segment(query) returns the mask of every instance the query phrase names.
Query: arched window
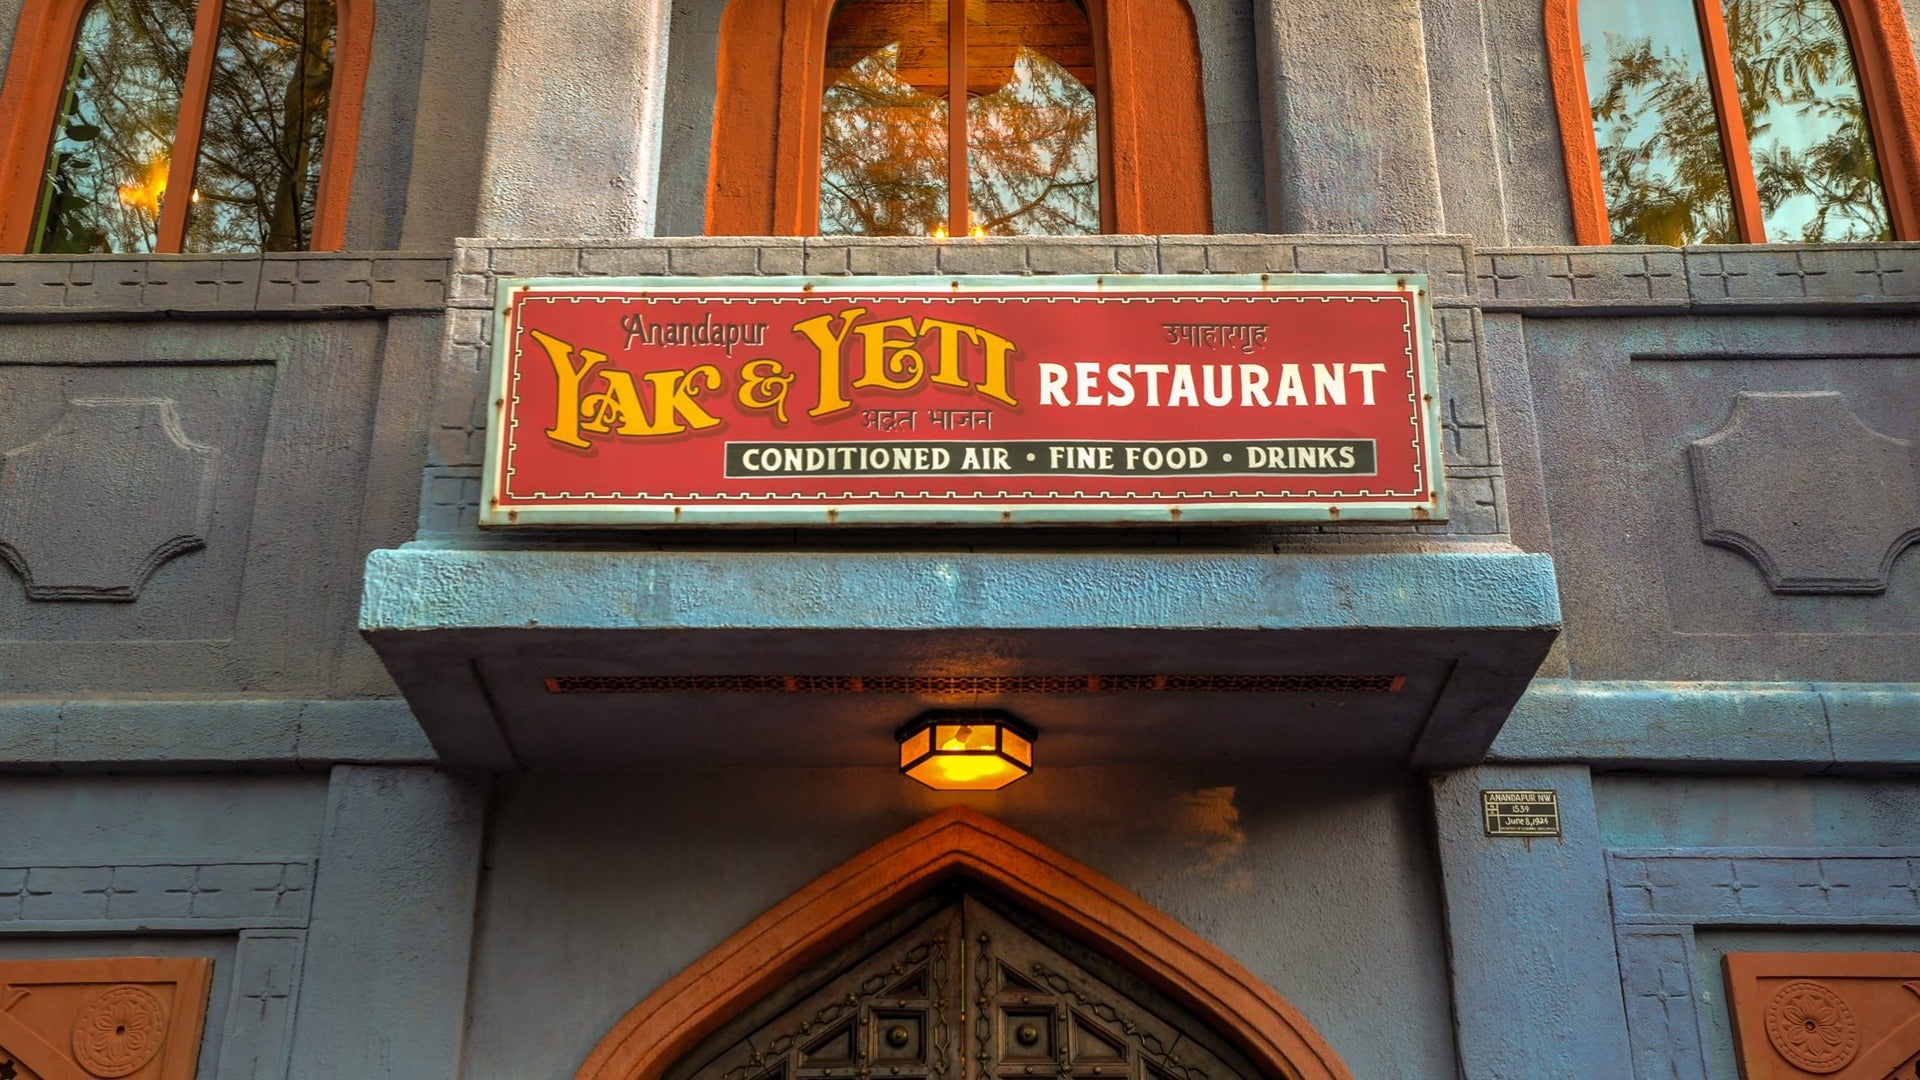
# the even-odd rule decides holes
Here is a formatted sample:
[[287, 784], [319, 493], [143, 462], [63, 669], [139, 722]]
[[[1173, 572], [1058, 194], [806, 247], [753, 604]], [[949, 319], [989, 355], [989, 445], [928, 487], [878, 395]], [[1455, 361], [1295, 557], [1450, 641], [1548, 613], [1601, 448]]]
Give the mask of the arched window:
[[1880, 0], [1587, 0], [1548, 0], [1546, 19], [1579, 243], [1659, 244], [1867, 241], [1920, 238], [1920, 147], [1920, 80], [1899, 4]]
[[[1000, 235], [1209, 232], [1211, 219], [1197, 34], [1184, 0], [732, 0], [723, 18], [706, 230], [715, 235]], [[964, 108], [953, 109], [951, 87], [963, 87]]]
[[[819, 231], [823, 234], [900, 235], [1077, 235], [1101, 232], [1098, 129], [1091, 26], [1086, 11], [1074, 0], [993, 0], [984, 4], [843, 0], [829, 20], [823, 81]], [[964, 86], [964, 109], [952, 108], [951, 86]]]
[[23, 14], [0, 107], [0, 250], [35, 253], [284, 251], [341, 247], [360, 91], [368, 61], [371, 12], [364, 0], [159, 0], [52, 0]]

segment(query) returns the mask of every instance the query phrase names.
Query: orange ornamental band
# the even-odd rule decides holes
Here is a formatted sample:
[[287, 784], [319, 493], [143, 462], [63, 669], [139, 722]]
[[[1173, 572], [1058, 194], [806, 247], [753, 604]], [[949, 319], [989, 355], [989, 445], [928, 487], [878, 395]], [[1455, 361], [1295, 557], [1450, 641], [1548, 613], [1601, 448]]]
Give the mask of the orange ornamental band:
[[504, 281], [499, 296], [483, 525], [699, 525], [1242, 522], [1281, 520], [1439, 520], [1442, 506], [1428, 294], [1419, 278], [1311, 276], [1262, 278], [926, 279], [720, 281], [695, 279]]

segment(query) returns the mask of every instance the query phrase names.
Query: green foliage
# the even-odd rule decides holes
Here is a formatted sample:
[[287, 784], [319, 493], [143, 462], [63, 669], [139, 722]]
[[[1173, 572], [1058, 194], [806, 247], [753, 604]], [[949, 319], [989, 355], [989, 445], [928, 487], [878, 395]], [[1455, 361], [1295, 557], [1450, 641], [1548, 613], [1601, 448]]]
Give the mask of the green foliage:
[[[1725, 11], [1739, 104], [1753, 155], [1752, 166], [1769, 240], [1809, 242], [1890, 239], [1890, 223], [1861, 93], [1841, 20], [1831, 0], [1726, 0]], [[1606, 35], [1608, 61], [1592, 104], [1613, 239], [1619, 243], [1681, 244], [1737, 241], [1719, 128], [1706, 75], [1692, 43], [1656, 43], [1652, 36]]]

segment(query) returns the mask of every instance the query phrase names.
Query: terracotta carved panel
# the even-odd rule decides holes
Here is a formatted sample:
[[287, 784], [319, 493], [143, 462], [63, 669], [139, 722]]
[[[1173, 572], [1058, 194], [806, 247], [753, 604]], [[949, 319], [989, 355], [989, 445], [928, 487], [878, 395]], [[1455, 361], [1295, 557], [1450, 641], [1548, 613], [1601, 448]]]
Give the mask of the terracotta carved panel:
[[1920, 953], [1732, 953], [1725, 956], [1729, 1003], [1743, 1080], [1909, 1080], [1920, 1075]]
[[0, 1080], [192, 1080], [197, 1064], [212, 964], [208, 959], [110, 958], [109, 959], [0, 961]]

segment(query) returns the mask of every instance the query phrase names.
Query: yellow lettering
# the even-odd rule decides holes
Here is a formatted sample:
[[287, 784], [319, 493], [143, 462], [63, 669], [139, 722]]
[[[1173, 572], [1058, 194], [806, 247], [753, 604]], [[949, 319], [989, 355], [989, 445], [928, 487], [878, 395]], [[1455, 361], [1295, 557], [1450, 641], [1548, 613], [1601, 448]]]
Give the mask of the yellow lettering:
[[[899, 318], [864, 324], [854, 328], [864, 343], [862, 374], [852, 385], [856, 388], [875, 387], [888, 390], [902, 391], [912, 389], [924, 375], [925, 363], [919, 351], [913, 347], [917, 338], [915, 322], [910, 318]], [[890, 333], [897, 330], [905, 332], [905, 339], [889, 337]]]
[[817, 417], [850, 408], [851, 404], [842, 386], [841, 348], [856, 319], [867, 310], [862, 307], [854, 307], [838, 313], [841, 323], [837, 332], [831, 328], [835, 313], [818, 316], [795, 324], [792, 330], [805, 336], [820, 354], [818, 399], [816, 406], [809, 411], [809, 415]]
[[749, 360], [742, 366], [739, 373], [741, 383], [735, 395], [742, 407], [756, 410], [773, 409], [780, 425], [789, 423], [785, 405], [787, 396], [795, 376], [784, 371], [778, 360], [768, 358]]
[[1013, 406], [1018, 405], [1009, 388], [1009, 356], [1016, 347], [1012, 341], [991, 332], [981, 331], [986, 351], [986, 374], [977, 387], [978, 392]]
[[645, 373], [645, 378], [652, 386], [654, 394], [654, 415], [644, 434], [651, 435], [677, 434], [689, 428], [700, 430], [716, 426], [721, 422], [707, 412], [694, 400], [703, 387], [706, 391], [717, 391], [722, 384], [722, 375], [715, 366], [702, 364], [685, 371], [674, 370]]
[[984, 331], [972, 326], [928, 318], [922, 323], [922, 332], [932, 331], [938, 334], [937, 366], [931, 381], [937, 384], [963, 389], [969, 388], [969, 384], [962, 370], [960, 337], [964, 336], [977, 344], [981, 342]]
[[529, 330], [530, 334], [547, 354], [554, 369], [557, 379], [555, 425], [544, 433], [556, 442], [586, 449], [590, 444], [580, 433], [580, 423], [585, 405], [579, 392], [588, 373], [608, 359], [604, 353], [580, 349], [581, 364], [576, 369], [572, 360], [574, 346], [536, 330]]
[[606, 388], [603, 392], [587, 396], [581, 401], [580, 414], [586, 422], [581, 426], [588, 431], [604, 434], [617, 425], [619, 435], [631, 436], [652, 434], [632, 375], [623, 371], [611, 369], [600, 373]]

